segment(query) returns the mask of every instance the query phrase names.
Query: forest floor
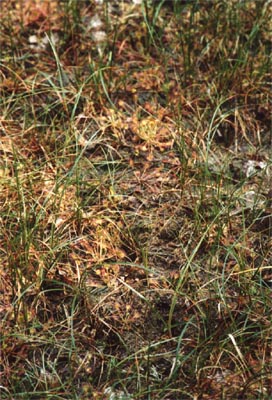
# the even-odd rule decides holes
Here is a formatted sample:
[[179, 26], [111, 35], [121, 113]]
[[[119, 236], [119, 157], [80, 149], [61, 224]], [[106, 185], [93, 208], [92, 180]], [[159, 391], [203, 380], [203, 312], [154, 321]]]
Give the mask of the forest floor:
[[251, 1], [119, 1], [3, 0], [0, 5], [1, 30], [0, 39], [1, 60], [0, 103], [0, 292], [1, 337], [0, 398], [9, 400], [30, 399], [177, 400], [271, 399], [271, 276], [272, 260], [271, 119], [270, 98], [271, 70], [270, 1]]

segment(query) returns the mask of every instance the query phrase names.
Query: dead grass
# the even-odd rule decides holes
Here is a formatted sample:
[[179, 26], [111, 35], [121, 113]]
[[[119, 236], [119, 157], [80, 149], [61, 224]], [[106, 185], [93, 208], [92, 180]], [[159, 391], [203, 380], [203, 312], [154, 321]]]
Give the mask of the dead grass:
[[1, 399], [269, 399], [271, 395], [270, 375], [271, 297], [271, 123], [269, 107], [270, 57], [269, 24], [269, 2], [218, 1], [208, 2], [188, 1], [158, 2], [106, 2], [102, 6], [94, 2], [22, 0], [1, 2], [1, 60], [0, 179], [1, 341]]

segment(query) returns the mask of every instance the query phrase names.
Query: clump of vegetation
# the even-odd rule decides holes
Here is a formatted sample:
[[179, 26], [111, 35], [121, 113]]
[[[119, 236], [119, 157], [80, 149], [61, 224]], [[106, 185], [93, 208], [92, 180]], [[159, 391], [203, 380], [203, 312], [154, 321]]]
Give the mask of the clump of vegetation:
[[1, 4], [1, 47], [0, 189], [1, 377], [1, 399], [157, 399], [271, 399], [270, 373], [272, 229], [271, 174], [271, 116], [269, 106], [270, 61], [269, 1], [246, 2], [241, 0], [128, 1], [4, 0]]

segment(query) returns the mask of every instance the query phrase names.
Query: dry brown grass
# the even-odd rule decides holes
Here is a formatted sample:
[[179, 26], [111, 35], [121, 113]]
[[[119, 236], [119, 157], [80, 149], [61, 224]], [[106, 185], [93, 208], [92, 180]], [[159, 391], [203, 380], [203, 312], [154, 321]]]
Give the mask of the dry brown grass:
[[270, 391], [271, 227], [271, 206], [268, 193], [271, 186], [271, 123], [269, 105], [270, 58], [269, 27], [269, 2], [216, 1], [210, 2], [143, 2], [142, 7], [126, 1], [99, 5], [94, 2], [22, 0], [1, 2], [1, 64], [0, 171], [1, 353], [1, 399], [270, 399]]

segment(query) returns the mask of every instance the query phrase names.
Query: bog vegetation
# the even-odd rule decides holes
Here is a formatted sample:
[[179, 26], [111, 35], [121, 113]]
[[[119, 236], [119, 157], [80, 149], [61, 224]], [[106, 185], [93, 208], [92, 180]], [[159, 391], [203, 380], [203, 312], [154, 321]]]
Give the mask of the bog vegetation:
[[1, 341], [0, 398], [10, 400], [29, 399], [168, 400], [271, 399], [270, 372], [270, 350], [272, 194], [271, 188], [271, 126], [269, 102], [271, 36], [270, 31], [271, 2], [267, 0], [252, 1], [234, 0], [113, 1], [41, 0], [3, 0], [0, 4], [1, 19], [0, 214]]

